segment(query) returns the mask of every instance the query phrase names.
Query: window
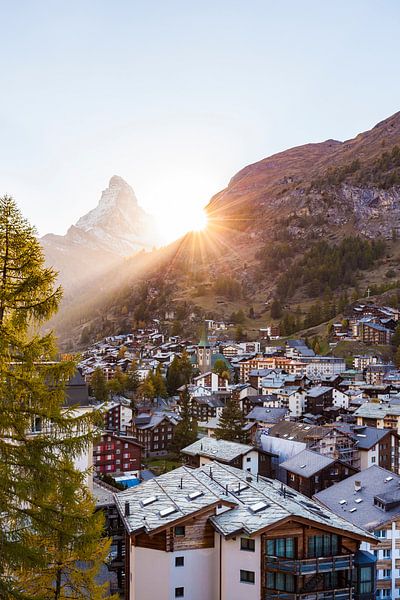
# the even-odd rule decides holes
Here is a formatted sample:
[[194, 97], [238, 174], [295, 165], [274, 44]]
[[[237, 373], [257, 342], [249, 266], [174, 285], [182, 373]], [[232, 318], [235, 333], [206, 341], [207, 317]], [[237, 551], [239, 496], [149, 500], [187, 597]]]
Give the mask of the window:
[[267, 572], [267, 588], [281, 591], [292, 592], [294, 591], [294, 576], [290, 574], [280, 573]]
[[386, 538], [386, 530], [382, 529], [383, 530], [379, 530], [375, 531], [375, 537], [380, 538]]
[[371, 463], [375, 463], [376, 461], [376, 460], [375, 456], [372, 456], [371, 459]]
[[251, 571], [244, 570], [240, 570], [240, 582], [254, 584], [255, 582], [255, 572]]
[[313, 557], [330, 556], [336, 555], [338, 552], [338, 536], [334, 534], [322, 534], [324, 535], [310, 536], [308, 539], [308, 556], [309, 558]]
[[383, 558], [391, 558], [391, 549], [384, 549], [383, 552]]
[[294, 538], [279, 538], [267, 540], [267, 555], [271, 556], [291, 558], [294, 558]]
[[175, 598], [180, 598], [184, 597], [184, 587], [179, 587], [175, 588]]
[[175, 526], [175, 536], [185, 536], [185, 526]]
[[246, 462], [251, 462], [251, 457], [247, 457], [246, 460]]
[[127, 443], [125, 443], [124, 446], [125, 449], [128, 449], [129, 448], [129, 444]]
[[391, 577], [392, 572], [391, 569], [383, 569], [383, 578], [386, 579], [390, 579]]
[[373, 571], [371, 567], [361, 567], [359, 572], [360, 578], [358, 593], [361, 594], [365, 594], [373, 592], [374, 581], [373, 580]]
[[182, 556], [178, 556], [180, 557], [175, 557], [175, 567], [183, 567], [184, 565], [184, 557]]
[[246, 538], [240, 538], [240, 549], [246, 551], [255, 552], [255, 541], [254, 539]]

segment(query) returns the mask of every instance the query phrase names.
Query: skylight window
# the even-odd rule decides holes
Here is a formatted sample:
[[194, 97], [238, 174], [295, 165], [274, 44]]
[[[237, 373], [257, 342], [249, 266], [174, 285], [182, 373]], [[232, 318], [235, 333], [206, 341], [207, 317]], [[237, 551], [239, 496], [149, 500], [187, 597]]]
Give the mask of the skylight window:
[[300, 464], [300, 468], [302, 468], [302, 469], [306, 467], [306, 464], [302, 464], [301, 466]]
[[266, 502], [262, 501], [260, 501], [254, 504], [249, 507], [252, 513], [257, 513], [263, 510], [269, 506]]
[[347, 500], [343, 499], [339, 501], [339, 504], [342, 505], [347, 504]]
[[194, 500], [204, 495], [204, 492], [202, 491], [196, 491], [188, 494], [189, 501], [190, 500]]
[[364, 500], [361, 498], [357, 498], [356, 500], [355, 498], [355, 503], [359, 503], [358, 504], [362, 502]]
[[143, 500], [142, 501], [141, 503], [143, 507], [145, 507], [157, 501], [158, 499], [158, 497], [156, 496], [151, 496]]
[[387, 482], [388, 482], [394, 479], [393, 478], [392, 476], [388, 476], [385, 480]]
[[349, 511], [350, 513], [354, 513], [357, 509], [355, 506], [353, 509], [352, 507]]
[[166, 517], [173, 513], [177, 512], [177, 508], [173, 506], [170, 506], [166, 508], [161, 510], [160, 511], [159, 513], [160, 517]]

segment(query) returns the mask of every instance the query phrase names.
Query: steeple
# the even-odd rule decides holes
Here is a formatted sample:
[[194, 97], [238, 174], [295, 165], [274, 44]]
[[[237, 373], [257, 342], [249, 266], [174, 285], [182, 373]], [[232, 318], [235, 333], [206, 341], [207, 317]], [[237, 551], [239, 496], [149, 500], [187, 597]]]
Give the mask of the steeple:
[[197, 361], [200, 372], [203, 373], [207, 372], [211, 370], [211, 349], [210, 344], [208, 338], [208, 324], [205, 320], [197, 351]]

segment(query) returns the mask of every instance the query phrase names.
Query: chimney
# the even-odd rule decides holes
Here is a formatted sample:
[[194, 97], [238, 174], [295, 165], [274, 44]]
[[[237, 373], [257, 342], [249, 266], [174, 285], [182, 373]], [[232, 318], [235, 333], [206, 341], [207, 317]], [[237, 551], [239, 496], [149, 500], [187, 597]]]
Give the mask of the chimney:
[[362, 488], [361, 481], [357, 480], [355, 481], [354, 482], [354, 491], [357, 492], [361, 491]]
[[129, 516], [130, 514], [130, 508], [129, 501], [126, 501], [125, 504], [125, 516]]

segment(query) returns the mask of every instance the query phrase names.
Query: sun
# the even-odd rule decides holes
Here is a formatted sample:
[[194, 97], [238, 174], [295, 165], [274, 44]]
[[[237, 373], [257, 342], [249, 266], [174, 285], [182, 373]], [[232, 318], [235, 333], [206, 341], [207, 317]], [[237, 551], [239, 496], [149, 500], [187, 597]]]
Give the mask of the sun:
[[207, 228], [208, 220], [205, 211], [201, 208], [189, 208], [183, 207], [176, 213], [172, 213], [159, 215], [158, 221], [163, 237], [166, 241], [171, 242], [181, 237], [190, 232], [199, 233], [203, 231]]

